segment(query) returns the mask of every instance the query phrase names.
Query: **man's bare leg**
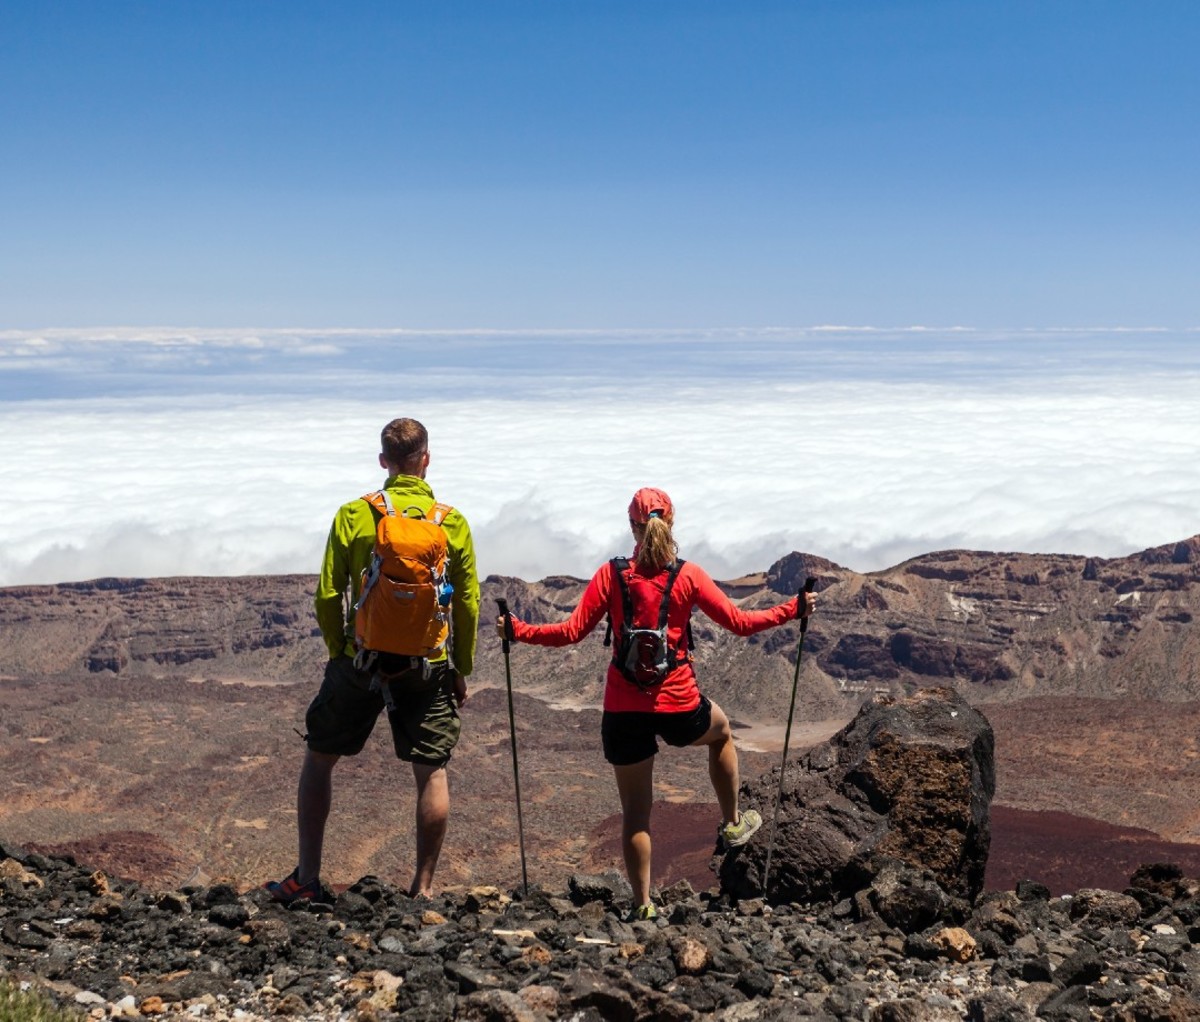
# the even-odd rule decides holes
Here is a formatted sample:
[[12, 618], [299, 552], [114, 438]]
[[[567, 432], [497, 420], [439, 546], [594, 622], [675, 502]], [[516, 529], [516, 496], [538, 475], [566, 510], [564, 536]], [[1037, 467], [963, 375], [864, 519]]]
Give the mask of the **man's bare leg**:
[[409, 894], [413, 896], [422, 895], [428, 897], [432, 895], [433, 879], [447, 827], [450, 805], [447, 773], [444, 766], [435, 767], [413, 762], [412, 767], [417, 789], [416, 814], [416, 868]]
[[325, 829], [332, 802], [332, 772], [340, 756], [307, 750], [300, 774], [297, 793], [298, 858], [297, 879], [302, 885], [320, 876]]

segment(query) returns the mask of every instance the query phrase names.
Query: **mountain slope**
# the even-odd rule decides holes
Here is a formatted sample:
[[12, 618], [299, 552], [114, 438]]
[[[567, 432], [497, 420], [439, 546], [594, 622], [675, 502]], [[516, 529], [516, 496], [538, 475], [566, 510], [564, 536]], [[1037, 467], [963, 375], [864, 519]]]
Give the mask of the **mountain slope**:
[[[745, 607], [765, 606], [796, 593], [808, 573], [819, 578], [820, 608], [807, 635], [799, 706], [810, 719], [844, 715], [871, 692], [932, 683], [956, 685], [975, 702], [1051, 694], [1188, 701], [1200, 695], [1200, 535], [1117, 559], [954, 550], [931, 553], [880, 572], [860, 574], [813, 555], [791, 553], [764, 573], [722, 584]], [[90, 582], [0, 589], [0, 674], [21, 677], [77, 675], [291, 682], [315, 678], [325, 654], [311, 610], [312, 575], [226, 578], [104, 579]], [[743, 641], [695, 615], [695, 660], [706, 690], [735, 714], [751, 720], [776, 719], [786, 708], [799, 632], [794, 624]], [[518, 687], [573, 706], [598, 704], [607, 655], [599, 632], [570, 649], [515, 648], [511, 658]], [[504, 671], [492, 627], [497, 597], [506, 596], [515, 613], [532, 621], [561, 620], [577, 602], [585, 582], [562, 576], [531, 582], [493, 576], [484, 582], [477, 683], [497, 683]]]

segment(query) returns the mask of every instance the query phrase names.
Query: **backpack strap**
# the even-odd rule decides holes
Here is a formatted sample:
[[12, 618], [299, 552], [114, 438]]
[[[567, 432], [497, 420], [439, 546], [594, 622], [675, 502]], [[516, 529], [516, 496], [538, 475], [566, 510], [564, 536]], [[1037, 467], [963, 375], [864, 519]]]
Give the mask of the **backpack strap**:
[[660, 630], [666, 626], [669, 610], [669, 601], [672, 588], [680, 572], [683, 562], [677, 558], [669, 569], [666, 583], [660, 607], [658, 626]]
[[[396, 512], [391, 499], [386, 490], [382, 489], [365, 495], [361, 499], [365, 501], [378, 513], [382, 516], [395, 516]], [[453, 506], [436, 501], [429, 509], [424, 511], [414, 505], [405, 508], [403, 512], [416, 511], [423, 518], [437, 525], [442, 525], [448, 514], [454, 510]]]
[[[623, 613], [627, 626], [631, 626], [632, 610], [631, 599], [624, 573], [629, 567], [629, 559], [623, 556], [611, 558], [611, 563], [621, 595]], [[612, 617], [611, 612], [607, 615], [607, 625], [603, 645], [609, 648], [612, 644]]]
[[435, 501], [431, 508], [425, 513], [424, 517], [435, 524], [441, 526], [448, 514], [455, 509], [450, 505]]
[[361, 499], [365, 501], [381, 516], [395, 516], [395, 510], [391, 500], [386, 491], [382, 489], [365, 495]]
[[[686, 561], [677, 558], [673, 565], [668, 570], [668, 576], [660, 608], [658, 629], [665, 629], [667, 622], [671, 590]], [[676, 667], [688, 659], [688, 651], [694, 648], [690, 614], [680, 646], [670, 651], [672, 660]]]
[[[376, 553], [372, 552], [371, 559], [364, 574], [359, 598], [353, 606], [356, 612], [361, 608], [367, 596], [378, 580], [382, 563]], [[391, 501], [385, 490], [381, 489], [365, 495], [361, 498], [381, 517], [394, 516], [395, 511]]]

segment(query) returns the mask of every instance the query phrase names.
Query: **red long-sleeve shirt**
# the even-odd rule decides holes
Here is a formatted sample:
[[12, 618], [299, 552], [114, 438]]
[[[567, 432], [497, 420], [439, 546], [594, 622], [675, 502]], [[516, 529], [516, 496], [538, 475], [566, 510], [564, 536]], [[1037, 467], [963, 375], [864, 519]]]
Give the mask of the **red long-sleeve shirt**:
[[[698, 607], [717, 624], [738, 635], [747, 636], [774, 627], [797, 617], [798, 597], [768, 609], [745, 611], [735, 606], [700, 566], [685, 561], [671, 590], [667, 627], [670, 648], [682, 648], [686, 627], [693, 607]], [[611, 615], [614, 636], [620, 635], [624, 615], [620, 590], [612, 563], [607, 561], [593, 576], [570, 617], [559, 623], [534, 625], [513, 618], [513, 630], [516, 641], [547, 646], [561, 646], [576, 643], [592, 631], [607, 614]], [[608, 667], [604, 698], [605, 711], [684, 712], [695, 709], [701, 698], [690, 656], [659, 684], [645, 690], [627, 680], [613, 663]], [[654, 605], [656, 612], [667, 581], [666, 569], [655, 576], [642, 575], [633, 562], [625, 574], [628, 581], [640, 580], [654, 587], [658, 595]]]

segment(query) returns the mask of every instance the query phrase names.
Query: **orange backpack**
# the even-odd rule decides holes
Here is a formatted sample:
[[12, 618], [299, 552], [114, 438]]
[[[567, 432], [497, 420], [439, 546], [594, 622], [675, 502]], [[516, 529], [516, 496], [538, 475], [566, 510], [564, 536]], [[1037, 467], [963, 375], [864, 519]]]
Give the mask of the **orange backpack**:
[[427, 659], [447, 653], [451, 630], [451, 603], [453, 588], [448, 579], [449, 549], [442, 523], [453, 507], [436, 502], [426, 513], [413, 505], [397, 513], [387, 492], [382, 490], [362, 497], [380, 514], [371, 561], [363, 572], [360, 598], [355, 606], [355, 641], [360, 654], [379, 653]]

